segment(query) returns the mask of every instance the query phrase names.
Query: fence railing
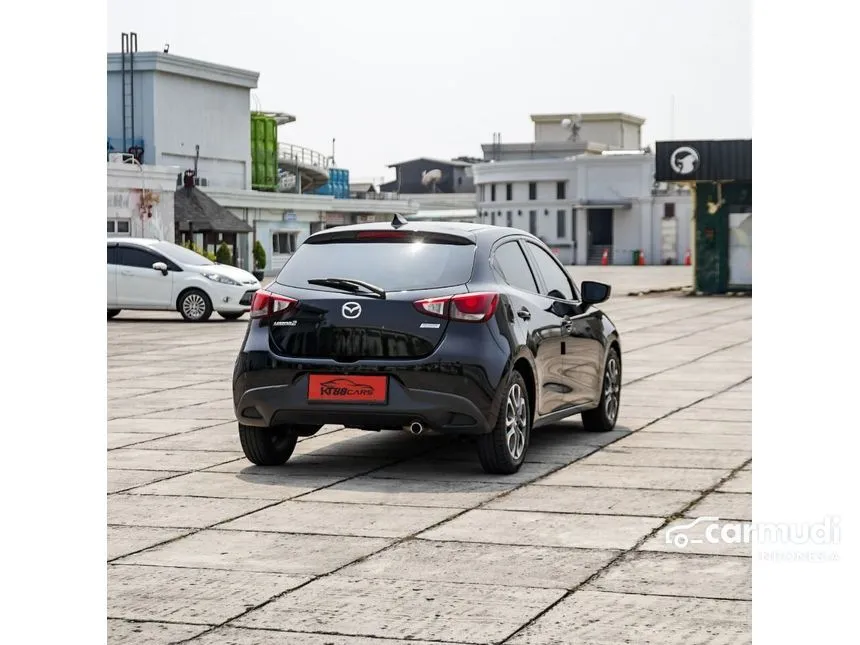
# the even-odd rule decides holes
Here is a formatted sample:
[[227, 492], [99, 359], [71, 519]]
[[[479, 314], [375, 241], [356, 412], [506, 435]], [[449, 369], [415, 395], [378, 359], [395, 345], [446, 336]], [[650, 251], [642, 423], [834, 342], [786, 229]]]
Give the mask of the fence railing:
[[305, 165], [315, 166], [325, 170], [331, 166], [331, 157], [322, 154], [322, 153], [304, 147], [286, 143], [279, 143], [278, 148], [278, 158], [280, 162], [287, 163], [299, 163]]

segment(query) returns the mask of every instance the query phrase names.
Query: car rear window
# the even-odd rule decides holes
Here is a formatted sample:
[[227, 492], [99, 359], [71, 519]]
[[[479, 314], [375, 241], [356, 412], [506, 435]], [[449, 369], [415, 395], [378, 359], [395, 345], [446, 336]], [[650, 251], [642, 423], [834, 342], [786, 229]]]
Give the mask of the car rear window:
[[311, 287], [307, 280], [333, 277], [361, 280], [390, 291], [431, 289], [459, 285], [468, 282], [471, 276], [475, 250], [474, 244], [455, 244], [413, 241], [403, 242], [367, 242], [332, 242], [301, 245], [284, 266], [277, 279], [279, 284], [303, 288]]

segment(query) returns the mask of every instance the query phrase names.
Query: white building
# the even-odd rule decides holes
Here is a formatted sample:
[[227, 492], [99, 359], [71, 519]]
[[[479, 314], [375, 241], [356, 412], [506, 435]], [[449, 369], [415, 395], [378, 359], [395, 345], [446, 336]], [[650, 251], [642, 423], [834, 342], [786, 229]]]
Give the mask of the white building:
[[[278, 132], [278, 163], [282, 180], [279, 192], [252, 191], [251, 90], [257, 87], [259, 73], [160, 52], [107, 54], [108, 155], [132, 151], [145, 168], [172, 167], [172, 190], [179, 188], [184, 172], [195, 169], [194, 184], [246, 226], [230, 226], [220, 230], [195, 224], [189, 229], [185, 217], [181, 237], [191, 237], [198, 245], [212, 251], [222, 240], [232, 247], [238, 265], [251, 270], [253, 244], [259, 240], [267, 254], [266, 274], [274, 274], [307, 236], [323, 227], [389, 218], [396, 212], [411, 215], [418, 207], [404, 200], [368, 201], [302, 193], [327, 183], [331, 157], [284, 141]], [[167, 234], [166, 207], [171, 198], [163, 196], [161, 229], [164, 239], [173, 239], [175, 233]], [[268, 112], [280, 127], [296, 120], [292, 115]], [[133, 194], [123, 207], [128, 213], [135, 209]], [[151, 227], [140, 234], [156, 236]], [[124, 198], [115, 198], [116, 203], [125, 204]], [[175, 213], [177, 223], [181, 214]]]
[[[647, 150], [640, 150], [642, 119], [625, 113], [589, 115], [533, 115], [536, 141], [524, 144], [487, 144], [482, 147], [489, 162], [473, 165], [480, 221], [527, 230], [543, 239], [554, 248], [563, 262], [574, 264], [600, 264], [604, 253], [611, 264], [633, 264], [636, 252], [644, 254], [646, 264], [680, 263], [690, 246], [690, 222], [693, 210], [690, 193], [654, 184], [654, 156]], [[576, 132], [561, 124], [566, 118], [579, 125]]]

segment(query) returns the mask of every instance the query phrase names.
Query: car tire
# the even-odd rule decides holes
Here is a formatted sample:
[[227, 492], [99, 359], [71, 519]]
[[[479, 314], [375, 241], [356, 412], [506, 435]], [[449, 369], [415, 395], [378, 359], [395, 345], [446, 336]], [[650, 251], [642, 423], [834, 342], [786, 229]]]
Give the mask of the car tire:
[[108, 309], [107, 312], [107, 319], [111, 319], [118, 315], [121, 311], [120, 309]]
[[218, 312], [219, 316], [220, 316], [226, 320], [231, 321], [236, 320], [242, 317], [245, 312]]
[[620, 408], [621, 382], [621, 363], [619, 355], [615, 348], [611, 348], [608, 354], [601, 385], [601, 397], [598, 407], [581, 413], [583, 425], [586, 431], [595, 432], [607, 432], [614, 428], [617, 420]]
[[212, 303], [207, 294], [198, 289], [190, 289], [182, 294], [179, 299], [178, 306], [179, 311], [185, 320], [191, 322], [203, 322], [209, 319], [213, 311]]
[[523, 462], [529, 443], [532, 420], [526, 384], [521, 374], [514, 370], [510, 378], [501, 401], [496, 424], [490, 433], [478, 436], [477, 441], [479, 459], [485, 472], [491, 474], [512, 474], [518, 471]]
[[298, 437], [297, 433], [288, 426], [279, 426], [270, 428], [249, 426], [239, 423], [239, 434], [241, 446], [247, 459], [256, 465], [263, 466], [277, 466], [286, 463], [294, 451]]

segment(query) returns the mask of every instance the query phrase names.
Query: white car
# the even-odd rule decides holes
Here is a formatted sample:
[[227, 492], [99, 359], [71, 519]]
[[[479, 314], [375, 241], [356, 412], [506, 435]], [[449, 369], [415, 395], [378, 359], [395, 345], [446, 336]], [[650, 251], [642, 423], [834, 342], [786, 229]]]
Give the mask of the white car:
[[262, 287], [260, 283], [250, 272], [227, 265], [218, 264], [186, 248], [172, 243], [151, 239], [122, 238], [107, 240], [107, 314], [110, 319], [124, 309], [178, 311], [188, 321], [196, 322], [208, 320], [214, 310], [227, 320], [237, 319], [249, 310], [253, 294]]

